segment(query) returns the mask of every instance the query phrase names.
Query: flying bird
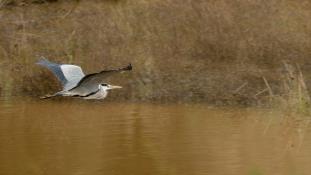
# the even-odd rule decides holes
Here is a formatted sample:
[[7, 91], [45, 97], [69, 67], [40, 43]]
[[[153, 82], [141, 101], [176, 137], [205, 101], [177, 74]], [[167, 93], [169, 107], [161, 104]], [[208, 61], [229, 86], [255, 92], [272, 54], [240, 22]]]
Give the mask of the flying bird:
[[103, 99], [108, 95], [108, 90], [122, 88], [121, 86], [112, 85], [105, 83], [105, 79], [113, 74], [132, 70], [132, 65], [130, 64], [125, 67], [117, 69], [105, 70], [95, 73], [85, 75], [80, 67], [76, 65], [66, 64], [60, 64], [54, 63], [50, 61], [45, 58], [41, 58], [37, 63], [37, 64], [47, 68], [55, 75], [62, 85], [63, 89], [60, 91], [52, 95], [47, 95], [40, 98], [44, 99], [53, 97], [58, 96], [63, 96], [80, 97], [84, 99]]

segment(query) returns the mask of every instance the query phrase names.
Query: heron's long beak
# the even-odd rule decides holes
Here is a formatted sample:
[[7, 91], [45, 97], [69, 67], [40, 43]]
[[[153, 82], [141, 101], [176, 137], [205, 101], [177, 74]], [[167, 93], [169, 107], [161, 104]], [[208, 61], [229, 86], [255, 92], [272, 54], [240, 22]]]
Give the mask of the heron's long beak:
[[118, 89], [123, 88], [121, 86], [117, 86], [111, 85], [110, 84], [109, 89]]

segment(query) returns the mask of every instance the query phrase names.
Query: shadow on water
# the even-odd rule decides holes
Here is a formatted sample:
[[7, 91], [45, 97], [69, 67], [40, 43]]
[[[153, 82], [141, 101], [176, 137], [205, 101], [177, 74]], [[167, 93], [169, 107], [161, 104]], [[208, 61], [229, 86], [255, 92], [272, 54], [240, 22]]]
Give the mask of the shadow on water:
[[309, 118], [290, 117], [278, 112], [260, 109], [214, 108], [203, 105], [170, 105], [113, 103], [109, 102], [95, 102], [78, 100], [70, 101], [54, 101], [31, 99], [17, 99], [12, 101], [0, 101], [0, 174], [120, 174], [223, 174], [307, 174], [310, 170], [311, 159], [309, 155], [311, 145], [309, 123]]

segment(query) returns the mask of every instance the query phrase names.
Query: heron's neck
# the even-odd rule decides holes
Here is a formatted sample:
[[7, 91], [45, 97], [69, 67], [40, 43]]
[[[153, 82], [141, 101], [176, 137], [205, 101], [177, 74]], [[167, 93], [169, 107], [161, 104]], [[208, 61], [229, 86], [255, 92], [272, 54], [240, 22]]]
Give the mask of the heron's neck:
[[87, 97], [83, 97], [86, 99], [102, 99], [106, 97], [108, 93], [107, 88], [99, 86], [99, 90], [94, 94]]

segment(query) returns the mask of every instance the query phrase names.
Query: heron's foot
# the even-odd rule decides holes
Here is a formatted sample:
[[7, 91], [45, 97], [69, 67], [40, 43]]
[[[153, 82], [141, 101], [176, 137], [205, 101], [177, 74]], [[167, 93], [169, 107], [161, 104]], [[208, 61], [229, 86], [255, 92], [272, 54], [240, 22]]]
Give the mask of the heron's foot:
[[42, 96], [41, 95], [40, 99], [46, 99], [56, 96], [54, 95], [46, 94], [48, 95]]

